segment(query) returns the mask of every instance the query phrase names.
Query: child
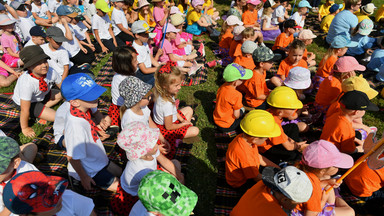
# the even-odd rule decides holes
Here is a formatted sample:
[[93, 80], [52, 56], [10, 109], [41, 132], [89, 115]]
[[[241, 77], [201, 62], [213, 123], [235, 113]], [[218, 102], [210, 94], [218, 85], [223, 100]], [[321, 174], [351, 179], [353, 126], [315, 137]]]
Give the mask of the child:
[[259, 172], [259, 166], [272, 166], [278, 168], [278, 166], [258, 153], [258, 146], [263, 145], [268, 138], [279, 136], [281, 132], [272, 115], [266, 111], [262, 110], [251, 110], [240, 123], [240, 127], [245, 132], [236, 136], [229, 145], [226, 154], [225, 165], [226, 169], [225, 174], [226, 180], [228, 184], [242, 194], [243, 194], [256, 183], [261, 180], [262, 176]]
[[242, 44], [241, 49], [242, 54], [240, 56], [236, 56], [235, 60], [232, 62], [238, 64], [244, 68], [247, 69], [252, 70], [256, 67], [252, 58], [252, 54], [257, 47], [258, 47], [256, 43], [252, 41], [246, 41]]
[[374, 12], [374, 11], [376, 8], [374, 4], [373, 3], [369, 3], [362, 6], [361, 5], [360, 11], [358, 11], [354, 13], [357, 17], [358, 19], [358, 23], [362, 22], [363, 20], [367, 19], [371, 20], [370, 19], [369, 15], [370, 17]]
[[329, 28], [332, 22], [332, 21], [337, 13], [339, 12], [342, 5], [337, 4], [333, 4], [329, 9], [329, 14], [322, 19], [320, 26], [321, 30], [325, 33], [328, 33]]
[[[337, 3], [335, 7], [334, 4], [335, 6], [334, 1], [335, 0], [326, 0], [325, 4], [323, 4], [321, 5], [319, 10], [318, 13], [318, 20], [321, 22], [323, 18], [330, 14], [334, 13], [336, 11], [331, 12], [331, 8], [333, 5], [335, 9], [337, 5], [338, 6], [338, 5]], [[336, 8], [339, 9], [338, 7]]]
[[255, 29], [256, 30], [260, 30], [260, 23], [257, 22], [258, 11], [256, 10], [255, 9], [256, 6], [262, 2], [259, 0], [248, 0], [245, 12], [242, 15], [242, 20], [244, 24], [244, 27], [251, 27]]
[[22, 74], [18, 80], [15, 87], [12, 99], [16, 105], [20, 106], [20, 125], [23, 134], [28, 137], [34, 137], [35, 133], [33, 129], [27, 125], [30, 117], [41, 118], [41, 119], [53, 122], [55, 115], [55, 110], [50, 108], [51, 107], [59, 102], [62, 98], [60, 92], [52, 88], [55, 83], [60, 88], [62, 80], [60, 76], [56, 72], [49, 68], [47, 60], [49, 58], [39, 46], [30, 46], [23, 49], [20, 53], [21, 60], [24, 62], [24, 70], [28, 70], [28, 72]]
[[[290, 8], [289, 1], [287, 0], [279, 0], [274, 2], [279, 5], [274, 9], [272, 16], [272, 20], [271, 24], [279, 26], [283, 26], [282, 25], [285, 21], [285, 20], [289, 18], [288, 14], [286, 10], [286, 6], [287, 8], [288, 4]], [[280, 29], [282, 29], [281, 27]]]
[[245, 69], [236, 63], [232, 63], [225, 68], [223, 75], [223, 77], [226, 83], [225, 83], [218, 89], [216, 99], [216, 105], [215, 109], [213, 113], [213, 118], [218, 130], [225, 133], [228, 132], [237, 131], [238, 133], [242, 114], [244, 114], [244, 110], [242, 102], [242, 94], [235, 89], [242, 84], [244, 80], [250, 79], [253, 75], [251, 70]]
[[[182, 55], [190, 55], [194, 47], [193, 46], [192, 40], [194, 35], [184, 32], [183, 31], [184, 22], [185, 18], [183, 16], [178, 13], [171, 15], [170, 20], [171, 20], [171, 24], [175, 26], [176, 29], [180, 30], [176, 35], [176, 39], [171, 41], [172, 45], [176, 48], [174, 51], [175, 54]], [[201, 49], [200, 51], [196, 51], [200, 57], [202, 56]]]
[[44, 31], [41, 26], [35, 26], [30, 29], [29, 33], [31, 37], [31, 41], [30, 39], [24, 46], [25, 47], [33, 45], [37, 45], [39, 46], [45, 44], [46, 33]]
[[129, 29], [127, 20], [124, 13], [123, 8], [125, 5], [124, 0], [113, 0], [114, 9], [113, 9], [111, 18], [112, 22], [113, 32], [116, 38], [116, 40], [118, 44], [118, 46], [122, 46], [126, 44], [127, 41], [132, 42], [134, 39], [132, 32]]
[[162, 39], [163, 33], [163, 28], [166, 24], [168, 16], [170, 11], [168, 6], [165, 1], [166, 0], [156, 0], [151, 2], [154, 4], [153, 13], [153, 17], [156, 24], [155, 28], [153, 32], [156, 33], [156, 37], [154, 39], [155, 45], [158, 47]]
[[263, 35], [264, 40], [267, 41], [274, 41], [281, 33], [281, 32], [278, 25], [271, 24], [272, 20], [273, 7], [268, 7], [268, 8], [264, 8], [263, 12], [263, 16], [261, 18], [261, 31]]
[[165, 65], [161, 66], [155, 74], [155, 102], [153, 110], [153, 121], [156, 123], [165, 139], [171, 144], [171, 150], [170, 154], [174, 156], [176, 139], [180, 139], [194, 137], [199, 134], [199, 129], [192, 124], [191, 120], [193, 116], [193, 112], [192, 108], [187, 106], [179, 110], [175, 107], [175, 98], [181, 87], [181, 82], [183, 78], [183, 75], [177, 67], [175, 62], [167, 62]]
[[[304, 42], [305, 46], [308, 47], [314, 41], [312, 40], [318, 36], [314, 35], [312, 31], [308, 29], [304, 30], [302, 30], [299, 34], [298, 39]], [[307, 48], [305, 48], [304, 53], [302, 58], [307, 62], [308, 67], [311, 67], [316, 65], [316, 56], [313, 52], [309, 52], [308, 53]]]
[[[114, 212], [120, 215], [128, 215], [133, 205], [137, 200], [139, 185], [143, 177], [148, 173], [157, 169], [159, 163], [162, 170], [171, 174], [184, 184], [184, 176], [181, 172], [180, 168], [181, 168], [180, 162], [176, 160], [171, 161], [168, 159], [159, 151], [157, 143], [160, 133], [159, 128], [152, 128], [140, 121], [140, 122], [133, 121], [127, 125], [119, 135], [116, 143], [125, 151], [128, 161], [121, 177], [120, 183], [117, 190], [117, 193], [111, 201], [111, 205]], [[158, 182], [158, 186], [162, 184], [162, 182]]]
[[242, 23], [237, 16], [231, 15], [230, 16], [229, 15], [225, 21], [224, 21], [220, 37], [219, 46], [219, 54], [221, 55], [222, 61], [222, 65], [225, 66], [232, 62], [233, 61], [232, 57], [229, 56], [229, 52], [231, 45], [232, 41], [234, 41], [234, 37], [233, 33], [235, 27], [243, 25], [243, 21]]
[[287, 58], [286, 58], [280, 63], [279, 68], [277, 72], [277, 75], [271, 78], [271, 83], [276, 86], [281, 86], [284, 81], [288, 75], [290, 70], [295, 67], [299, 67], [308, 68], [308, 65], [306, 61], [302, 59], [304, 52], [306, 48], [304, 43], [300, 40], [294, 40], [289, 47], [288, 56]]
[[293, 34], [294, 34], [296, 30], [295, 29], [297, 26], [294, 20], [288, 20], [284, 22], [284, 32], [283, 32], [276, 38], [273, 48], [272, 46], [272, 50], [276, 53], [277, 53], [281, 54], [283, 59], [286, 57], [286, 53], [288, 50], [288, 46], [293, 42], [294, 38]]
[[296, 24], [302, 28], [304, 27], [305, 23], [305, 19], [309, 12], [309, 9], [313, 9], [312, 8], [307, 0], [302, 0], [298, 5], [298, 11], [293, 14], [290, 18], [290, 19], [295, 20]]
[[39, 25], [46, 27], [48, 27], [52, 26], [52, 17], [47, 5], [46, 4], [41, 2], [41, 0], [34, 0], [31, 5], [32, 9], [31, 8], [31, 12], [33, 16], [36, 21], [36, 24]]
[[[358, 91], [354, 90], [346, 93], [340, 98], [341, 108], [341, 112], [334, 114], [327, 118], [324, 126], [322, 132], [320, 139], [326, 140], [334, 144], [339, 150], [341, 152], [349, 154], [358, 158], [360, 155], [356, 153], [362, 153], [364, 145], [363, 141], [356, 138], [355, 131], [352, 126], [352, 122], [356, 119], [362, 118], [365, 114], [366, 111], [378, 111], [379, 109], [376, 105], [369, 101], [369, 99], [365, 93]], [[365, 143], [366, 141], [370, 139], [366, 139]]]
[[187, 23], [186, 32], [190, 33], [194, 35], [200, 35], [204, 32], [207, 31], [209, 32], [211, 37], [217, 37], [221, 34], [217, 30], [213, 28], [215, 24], [214, 23], [213, 24], [211, 19], [206, 20], [209, 17], [202, 17], [202, 12], [203, 8], [204, 0], [193, 0], [191, 6], [192, 4], [193, 9], [188, 11], [187, 16]]
[[84, 22], [82, 22], [84, 19], [85, 18], [81, 15], [77, 15], [70, 23], [70, 24], [73, 29], [75, 33], [76, 38], [79, 40], [79, 45], [82, 50], [86, 50], [87, 54], [94, 56], [94, 51], [95, 53], [96, 49], [91, 40], [90, 36], [92, 33], [88, 31], [89, 29], [84, 24]]
[[[140, 200], [133, 207], [130, 216], [145, 215], [151, 214], [153, 213], [159, 215], [190, 215], [195, 207], [198, 197], [194, 192], [183, 185], [176, 179], [171, 175], [165, 172], [158, 170], [156, 170], [149, 173], [143, 177], [139, 187], [138, 194]], [[171, 195], [174, 194], [178, 194], [177, 202], [173, 202], [169, 197], [165, 198], [166, 195]], [[169, 187], [171, 184], [173, 188]]]
[[204, 14], [209, 15], [211, 20], [215, 21], [219, 19], [220, 19], [219, 13], [216, 9], [215, 7], [214, 9], [214, 1], [212, 0], [205, 0], [205, 4], [204, 2], [203, 7]]
[[357, 31], [352, 33], [351, 37], [352, 35], [351, 41], [357, 42], [358, 44], [357, 46], [348, 48], [346, 55], [355, 56], [355, 58], [360, 60], [361, 61], [368, 59], [365, 57], [374, 52], [370, 49], [377, 44], [377, 38], [370, 37], [368, 36], [372, 31], [373, 27], [373, 23], [371, 19], [364, 19], [359, 23], [357, 27], [356, 26]]
[[300, 100], [304, 100], [305, 99], [304, 90], [308, 89], [311, 85], [311, 75], [310, 71], [306, 68], [300, 67], [295, 67], [290, 70], [288, 77], [284, 80], [284, 85], [291, 88], [292, 89], [296, 92], [297, 96]]
[[148, 23], [149, 26], [153, 28], [156, 26], [156, 23], [153, 16], [153, 8], [150, 8], [150, 6], [147, 0], [139, 0], [138, 3], [138, 10], [139, 8], [138, 16], [139, 20], [142, 20]]
[[68, 172], [70, 176], [79, 181], [85, 190], [91, 190], [93, 185], [112, 191], [116, 191], [118, 184], [118, 178], [121, 174], [121, 168], [109, 160], [107, 156], [103, 145], [97, 134], [98, 128], [91, 118], [89, 109], [97, 107], [98, 99], [106, 90], [106, 89], [98, 85], [88, 76], [82, 73], [78, 73], [67, 77], [63, 82], [61, 90], [64, 98], [70, 103], [70, 111], [67, 115], [64, 129], [65, 133], [64, 139], [66, 146], [68, 162]]
[[336, 215], [354, 215], [354, 210], [340, 197], [335, 195], [335, 190], [324, 194], [324, 190], [328, 189], [330, 185], [334, 187], [339, 187], [335, 179], [330, 179], [338, 173], [339, 168], [348, 169], [352, 167], [354, 162], [352, 157], [339, 151], [334, 144], [324, 140], [319, 140], [310, 144], [303, 152], [303, 156], [301, 161], [298, 165], [299, 169], [304, 171], [311, 181], [313, 188], [312, 195], [308, 201], [297, 206], [294, 211], [294, 215], [306, 215], [310, 213]]
[[[230, 215], [233, 216], [241, 216], [249, 214], [251, 212], [255, 215], [260, 215], [277, 216], [286, 215], [299, 204], [302, 203], [307, 202], [311, 195], [313, 190], [311, 182], [305, 173], [298, 169], [292, 166], [288, 166], [280, 170], [279, 168], [267, 167], [262, 171], [262, 181], [260, 181], [246, 192], [234, 208]], [[296, 190], [292, 188], [300, 188], [300, 190]]]
[[374, 51], [371, 57], [370, 61], [367, 65], [367, 68], [372, 71], [378, 72], [380, 71], [380, 67], [384, 64], [384, 40], [381, 40], [379, 44], [379, 48]]
[[[240, 47], [240, 51], [239, 48], [236, 54], [239, 55], [241, 54], [241, 46], [243, 42], [242, 32], [245, 30], [245, 27], [241, 25], [238, 26], [236, 26], [233, 31], [234, 36], [232, 41], [230, 44], [229, 52], [229, 56], [233, 58], [234, 60], [234, 54], [238, 47]], [[254, 32], [252, 28], [249, 29], [252, 29], [253, 33]], [[248, 32], [247, 35], [249, 35]]]
[[[23, 62], [20, 60], [19, 53], [22, 47], [20, 39], [18, 35], [14, 33], [14, 27], [15, 21], [10, 19], [7, 15], [3, 14], [0, 14], [0, 20], [1, 22], [0, 27], [4, 32], [1, 36], [0, 40], [1, 46], [2, 44], [4, 54], [3, 55], [1, 59], [5, 64], [12, 68], [16, 68], [22, 66], [23, 66]], [[2, 68], [1, 73], [6, 74], [7, 72], [3, 69]]]
[[15, 30], [19, 35], [24, 43], [30, 40], [31, 38], [29, 32], [32, 27], [36, 25], [32, 19], [33, 18], [30, 13], [28, 14], [26, 7], [26, 5], [18, 1], [12, 1], [9, 6], [5, 4], [5, 6], [9, 12], [9, 13], [16, 21], [16, 30]]

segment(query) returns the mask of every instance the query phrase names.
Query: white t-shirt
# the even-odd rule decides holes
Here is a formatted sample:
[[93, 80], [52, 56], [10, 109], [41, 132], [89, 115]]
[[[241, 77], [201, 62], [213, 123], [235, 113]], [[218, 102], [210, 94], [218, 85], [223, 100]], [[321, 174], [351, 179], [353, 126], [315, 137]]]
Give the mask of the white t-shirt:
[[[99, 171], [108, 165], [109, 160], [107, 156], [103, 145], [100, 139], [94, 142], [91, 131], [91, 125], [85, 119], [73, 116], [69, 111], [66, 116], [65, 129], [64, 127], [65, 135], [64, 140], [65, 140], [67, 152], [67, 155], [71, 157], [75, 160], [80, 160], [83, 167], [85, 171], [90, 177], [94, 177]], [[68, 164], [68, 169], [69, 175], [73, 177], [78, 180], [81, 179], [72, 166], [70, 162]]]
[[32, 16], [22, 17], [19, 16], [19, 19], [15, 19], [12, 15], [8, 14], [9, 18], [12, 20], [16, 21], [15, 27], [15, 31], [20, 37], [23, 42], [26, 42], [30, 40], [31, 38], [30, 34], [29, 32], [32, 27], [36, 25], [32, 19], [33, 18]]
[[48, 0], [47, 2], [49, 11], [52, 13], [56, 13], [57, 8], [62, 4], [61, 0], [60, 2], [57, 2], [57, 0]]
[[60, 76], [62, 76], [64, 71], [64, 66], [67, 65], [68, 65], [70, 69], [73, 65], [73, 63], [69, 60], [69, 56], [67, 51], [63, 48], [61, 47], [60, 46], [58, 50], [54, 51], [49, 48], [49, 44], [48, 43], [41, 45], [41, 47], [44, 51], [50, 58], [49, 60], [48, 58], [48, 63], [50, 67], [51, 68], [57, 72]]
[[57, 216], [89, 216], [92, 212], [95, 206], [92, 199], [72, 191], [73, 190], [66, 189], [68, 190], [65, 190], [62, 196], [62, 207], [60, 211], [55, 214]]
[[31, 40], [29, 40], [24, 46], [24, 47], [38, 45], [36, 44]]
[[100, 39], [104, 39], [108, 40], [112, 38], [109, 32], [109, 29], [111, 22], [107, 14], [105, 16], [101, 17], [99, 15], [95, 14], [92, 18], [92, 31], [95, 36], [94, 30], [97, 28]]
[[[75, 55], [79, 53], [80, 49], [79, 43], [78, 42], [75, 37], [75, 33], [73, 28], [71, 24], [68, 24], [70, 30], [72, 35], [73, 39], [72, 41], [65, 41], [62, 43], [62, 47], [66, 50], [67, 50], [70, 58], [74, 57]], [[63, 32], [65, 36], [66, 32], [65, 28], [62, 24], [58, 23], [56, 23], [55, 26], [59, 28], [63, 31]]]
[[301, 18], [303, 17], [297, 12], [296, 12], [288, 19], [292, 19], [295, 20], [296, 24], [302, 27], [304, 27], [305, 21], [306, 20]]
[[31, 5], [32, 9], [31, 10], [32, 13], [36, 13], [38, 17], [42, 18], [47, 17], [48, 17], [47, 15], [47, 11], [49, 11], [48, 6], [44, 3], [42, 1], [40, 9], [35, 3], [32, 3]]
[[27, 101], [30, 101], [31, 103], [35, 102], [39, 102], [43, 101], [46, 95], [50, 92], [51, 88], [54, 84], [60, 84], [62, 80], [60, 75], [50, 68], [49, 69], [45, 79], [43, 79], [47, 82], [48, 90], [45, 92], [39, 90], [39, 80], [35, 78], [34, 78], [27, 72], [23, 73], [18, 79], [14, 90], [14, 94], [12, 98], [15, 103], [20, 106], [20, 99]]
[[150, 109], [146, 106], [145, 107], [141, 107], [141, 109], [143, 113], [143, 115], [139, 115], [135, 113], [130, 109], [127, 109], [124, 114], [121, 120], [121, 124], [122, 130], [128, 124], [132, 122], [141, 122], [148, 126], [149, 126], [149, 118], [151, 113]]
[[137, 57], [138, 64], [145, 63], [143, 64], [147, 67], [145, 68], [151, 68], [152, 66], [151, 58], [151, 54], [149, 46], [147, 43], [143, 43], [143, 45], [139, 45], [134, 41], [132, 45], [136, 50], [138, 54]]
[[279, 24], [278, 19], [278, 18], [282, 18], [284, 19], [285, 12], [286, 10], [284, 6], [280, 5], [276, 8], [275, 8], [274, 12], [272, 14], [272, 24], [277, 25]]
[[160, 125], [164, 125], [164, 117], [171, 116], [172, 114], [172, 122], [175, 122], [177, 119], [177, 109], [175, 105], [168, 101], [165, 101], [160, 95], [155, 102], [155, 104], [153, 110], [153, 118], [154, 122]]
[[83, 23], [84, 22], [78, 22], [76, 25], [72, 25], [73, 28], [75, 33], [76, 37], [81, 41], [86, 39], [86, 33], [88, 29]]
[[127, 76], [116, 73], [113, 77], [112, 84], [111, 82], [111, 87], [112, 103], [118, 106], [123, 106], [124, 104], [124, 99], [121, 95], [120, 97], [119, 89], [119, 86], [122, 81], [126, 78], [127, 78]]
[[138, 188], [142, 178], [148, 173], [157, 169], [157, 160], [156, 158], [160, 155], [160, 151], [158, 149], [155, 154], [156, 155], [152, 155], [154, 160], [150, 161], [149, 161], [141, 159], [137, 159], [132, 161], [128, 161], [125, 168], [123, 173], [120, 178], [121, 187], [122, 187], [124, 191], [125, 191], [133, 196], [137, 196]]
[[131, 210], [129, 216], [155, 216], [155, 215], [147, 211], [147, 210], [144, 206], [140, 200], [138, 200], [134, 205]]
[[117, 26], [117, 24], [122, 24], [124, 28], [128, 29], [128, 22], [125, 15], [123, 11], [118, 9], [115, 7], [113, 10], [111, 18], [112, 20], [113, 31], [115, 36], [119, 34], [121, 31]]

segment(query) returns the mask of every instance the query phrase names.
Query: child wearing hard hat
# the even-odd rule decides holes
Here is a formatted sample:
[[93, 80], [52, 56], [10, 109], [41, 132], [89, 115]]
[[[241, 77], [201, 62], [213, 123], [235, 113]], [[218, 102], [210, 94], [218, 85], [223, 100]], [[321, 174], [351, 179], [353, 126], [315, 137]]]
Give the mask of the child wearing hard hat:
[[279, 168], [276, 164], [259, 154], [258, 150], [258, 146], [265, 145], [266, 140], [270, 137], [278, 137], [281, 133], [279, 126], [274, 120], [273, 116], [268, 112], [264, 110], [251, 110], [243, 119], [240, 124], [240, 128], [245, 132], [240, 134], [229, 144], [226, 156], [226, 180], [229, 185], [236, 189], [239, 193], [243, 194], [250, 188], [260, 180], [262, 176], [259, 172], [259, 166], [273, 166]]

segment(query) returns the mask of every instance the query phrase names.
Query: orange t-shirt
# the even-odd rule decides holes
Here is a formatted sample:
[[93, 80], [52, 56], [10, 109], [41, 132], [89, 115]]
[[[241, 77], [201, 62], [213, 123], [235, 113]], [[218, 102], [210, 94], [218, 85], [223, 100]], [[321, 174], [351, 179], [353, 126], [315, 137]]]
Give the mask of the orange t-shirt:
[[284, 31], [283, 33], [282, 33], [276, 38], [274, 46], [273, 45], [272, 50], [274, 50], [288, 47], [289, 44], [293, 42], [294, 38], [293, 34], [288, 36], [287, 35]]
[[[336, 101], [332, 103], [329, 107], [326, 114], [326, 118], [327, 118], [331, 116], [336, 113], [339, 113], [341, 110], [340, 106], [340, 102], [338, 101]], [[340, 94], [340, 96], [339, 99], [341, 96]]]
[[320, 139], [326, 140], [334, 144], [338, 148], [340, 152], [347, 153], [349, 154], [354, 152], [356, 148], [355, 141], [354, 143], [355, 135], [355, 131], [352, 126], [352, 122], [350, 122], [347, 118], [343, 116], [343, 111], [333, 115], [327, 118], [321, 134]]
[[305, 203], [300, 204], [296, 206], [295, 210], [298, 210], [302, 212], [309, 211], [317, 212], [321, 212], [322, 210], [321, 206], [322, 192], [323, 194], [320, 180], [315, 174], [311, 173], [307, 172], [309, 173], [306, 173], [311, 182], [313, 187], [313, 191], [311, 196], [309, 200]]
[[258, 18], [258, 11], [256, 10], [255, 9], [252, 13], [250, 10], [246, 10], [242, 15], [242, 19], [243, 25], [253, 25], [257, 22]]
[[286, 58], [280, 63], [279, 68], [277, 72], [278, 75], [285, 75], [283, 76], [288, 77], [289, 72], [291, 69], [295, 67], [299, 67], [308, 68], [308, 65], [306, 61], [302, 59], [299, 61], [297, 65], [292, 65], [292, 63], [287, 59], [289, 58]]
[[234, 110], [237, 110], [243, 107], [242, 100], [242, 94], [238, 91], [232, 85], [228, 83], [224, 83], [218, 90], [216, 98], [216, 105], [215, 109], [213, 113], [214, 122], [220, 127], [225, 128], [229, 128], [234, 122], [235, 121]]
[[262, 216], [266, 215], [271, 216], [277, 216], [288, 215], [284, 211], [276, 198], [271, 194], [271, 190], [261, 181], [260, 181], [247, 191], [241, 198], [230, 214], [230, 216], [258, 215]]
[[305, 48], [302, 58], [303, 60], [307, 61], [308, 57], [308, 52], [306, 48]]
[[266, 144], [266, 145], [259, 146], [259, 149], [258, 149], [260, 153], [264, 153], [268, 150], [275, 145], [278, 145], [283, 143], [287, 141], [288, 140], [288, 136], [285, 134], [283, 129], [281, 125], [281, 124], [283, 120], [281, 119], [277, 116], [273, 116], [281, 131], [281, 135], [277, 137], [269, 138], [267, 139]]
[[222, 48], [229, 49], [234, 37], [231, 30], [229, 28], [222, 36], [220, 42], [219, 41], [219, 46]]
[[333, 55], [327, 59], [325, 63], [324, 62], [325, 59], [323, 58], [320, 63], [319, 66], [318, 71], [317, 69], [316, 75], [320, 76], [324, 78], [330, 76], [332, 70], [334, 66], [334, 65], [338, 59], [338, 57]]
[[254, 70], [253, 72], [253, 76], [251, 79], [247, 80], [243, 83], [245, 88], [246, 88], [246, 93], [244, 97], [245, 100], [247, 105], [251, 107], [257, 107], [261, 105], [265, 100], [260, 99], [256, 99], [256, 98], [261, 96], [262, 95], [267, 95], [269, 94], [269, 90], [266, 83], [265, 79], [266, 75], [266, 70], [263, 71], [263, 75], [258, 72]]
[[238, 56], [237, 55], [234, 61], [232, 62], [235, 63], [236, 63], [243, 67], [243, 68], [252, 70], [256, 67], [255, 65], [252, 57], [250, 58], [243, 56], [243, 54], [242, 54]]
[[258, 177], [259, 173], [259, 165], [260, 167], [259, 155], [257, 146], [252, 146], [243, 138], [243, 134], [239, 134], [229, 145], [226, 154], [225, 168], [226, 168], [225, 174], [227, 183], [231, 186], [235, 188], [242, 186], [248, 179], [252, 179]]
[[328, 76], [330, 77], [325, 78], [321, 84], [320, 83], [319, 89], [317, 93], [315, 98], [315, 102], [320, 105], [327, 106], [328, 106], [337, 99], [337, 98], [342, 91], [341, 82], [336, 78], [332, 76]]
[[233, 58], [242, 54], [241, 50], [241, 46], [243, 42], [242, 41], [238, 41], [234, 40], [231, 43], [229, 53], [229, 55]]
[[368, 161], [366, 161], [361, 164], [344, 179], [345, 184], [346, 183], [353, 195], [360, 197], [368, 197], [372, 196], [372, 193], [384, 187], [384, 168], [379, 169], [377, 170], [373, 170], [368, 167], [367, 162]]

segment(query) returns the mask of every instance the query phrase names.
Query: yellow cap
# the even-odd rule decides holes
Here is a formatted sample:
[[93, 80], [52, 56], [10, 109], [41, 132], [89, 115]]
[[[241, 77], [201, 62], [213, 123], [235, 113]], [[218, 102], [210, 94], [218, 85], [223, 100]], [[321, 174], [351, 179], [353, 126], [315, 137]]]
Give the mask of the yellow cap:
[[264, 110], [252, 110], [244, 117], [240, 124], [241, 129], [247, 134], [254, 137], [276, 137], [281, 135], [281, 130], [279, 126], [274, 119], [274, 117], [268, 112]]
[[301, 109], [303, 106], [302, 102], [298, 99], [296, 94], [294, 90], [288, 87], [284, 86], [279, 86], [281, 87], [276, 87], [269, 95], [267, 99], [267, 103], [271, 106], [276, 108], [291, 109]]
[[365, 78], [364, 79], [362, 74], [359, 76], [357, 76], [351, 77], [343, 81], [342, 86], [342, 88], [343, 92], [347, 92], [355, 90], [363, 92], [367, 95], [370, 100], [377, 96], [378, 94], [379, 93], [375, 90], [371, 88], [369, 84]]
[[95, 4], [96, 9], [99, 9], [105, 13], [108, 13], [112, 11], [108, 5], [109, 4], [105, 1], [100, 1], [102, 0], [98, 1]]

